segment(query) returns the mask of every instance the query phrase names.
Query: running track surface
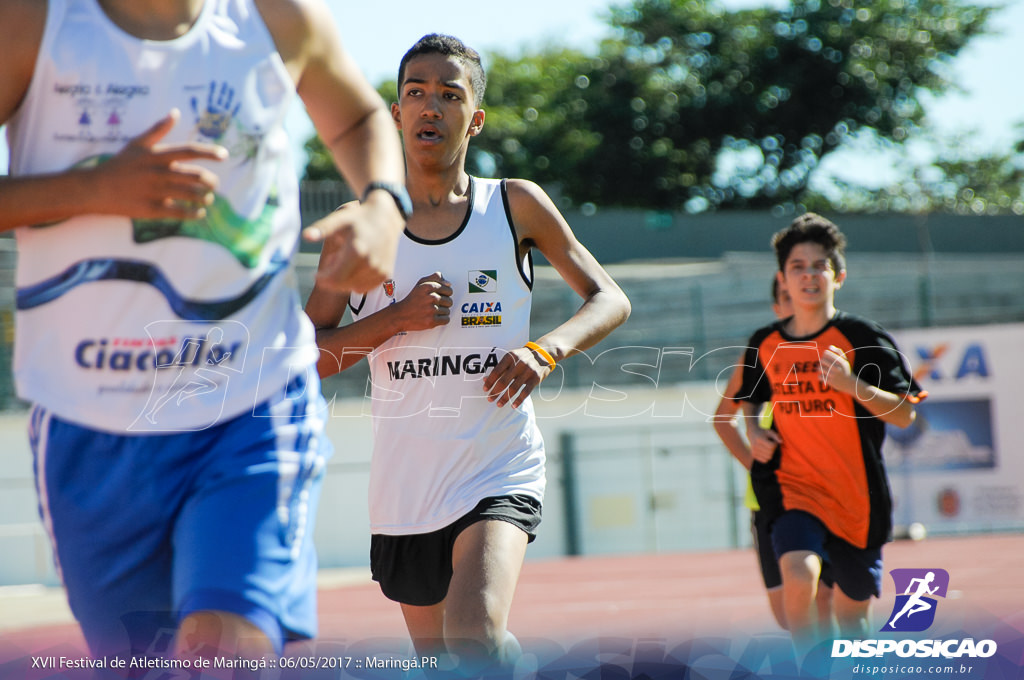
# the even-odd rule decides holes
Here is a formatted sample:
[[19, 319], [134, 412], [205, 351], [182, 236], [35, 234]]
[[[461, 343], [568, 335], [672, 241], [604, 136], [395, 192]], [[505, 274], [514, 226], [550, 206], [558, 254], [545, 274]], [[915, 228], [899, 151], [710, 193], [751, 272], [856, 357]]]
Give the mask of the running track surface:
[[[552, 561], [528, 561], [524, 566], [508, 626], [518, 636], [542, 637], [565, 641], [608, 636], [679, 639], [693, 636], [728, 634], [734, 630], [750, 634], [779, 631], [769, 610], [753, 550], [735, 550], [722, 552], [571, 558]], [[892, 608], [895, 592], [888, 571], [895, 568], [942, 568], [950, 573], [950, 595], [942, 605], [944, 614], [960, 613], [965, 620], [977, 615], [1017, 621], [1024, 635], [1024, 533], [893, 542], [884, 549], [885, 571], [882, 596], [872, 607], [879, 628]], [[350, 640], [374, 636], [404, 636], [405, 628], [397, 605], [383, 598], [375, 584], [321, 591], [321, 637]]]
[[[522, 640], [548, 639], [565, 645], [596, 638], [679, 641], [709, 636], [781, 635], [771, 616], [752, 549], [719, 552], [590, 557], [526, 562], [522, 572], [508, 627]], [[873, 605], [877, 631], [892, 608], [895, 594], [889, 570], [896, 568], [941, 568], [950, 572], [949, 595], [940, 603], [943, 619], [967, 630], [972, 621], [998, 621], [1018, 635], [1024, 648], [1024, 533], [926, 539], [920, 542], [900, 541], [888, 545], [884, 550], [885, 568], [882, 597]], [[364, 577], [349, 585], [320, 587], [320, 644], [378, 641], [404, 645], [407, 638], [398, 605], [383, 598], [376, 585]], [[12, 629], [9, 622], [0, 631], [0, 662], [15, 650], [26, 653], [84, 648], [76, 625], [70, 622]], [[0, 620], [5, 616], [0, 600]]]

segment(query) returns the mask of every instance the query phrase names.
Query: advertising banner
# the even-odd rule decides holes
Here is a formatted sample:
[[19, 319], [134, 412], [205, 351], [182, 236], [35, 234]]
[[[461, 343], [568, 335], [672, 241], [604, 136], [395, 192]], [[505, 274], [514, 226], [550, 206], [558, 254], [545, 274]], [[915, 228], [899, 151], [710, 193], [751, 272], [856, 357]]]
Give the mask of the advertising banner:
[[907, 429], [889, 428], [884, 453], [896, 502], [895, 523], [904, 527], [917, 523], [932, 533], [959, 533], [1024, 528], [1024, 458], [1021, 443], [1024, 439], [1024, 398], [1021, 394], [1024, 366], [1019, 357], [1024, 344], [1024, 324], [909, 330], [893, 333], [920, 384], [928, 391], [928, 397], [918, 405], [916, 422]]

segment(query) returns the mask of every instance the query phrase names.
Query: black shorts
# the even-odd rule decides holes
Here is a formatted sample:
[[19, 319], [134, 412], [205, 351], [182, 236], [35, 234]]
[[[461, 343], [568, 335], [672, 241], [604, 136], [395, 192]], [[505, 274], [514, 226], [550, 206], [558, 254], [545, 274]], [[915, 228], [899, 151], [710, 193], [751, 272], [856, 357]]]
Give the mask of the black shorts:
[[[765, 511], [752, 511], [751, 529], [754, 547], [757, 554], [763, 581], [766, 590], [772, 590], [782, 586], [782, 579], [772, 540], [771, 532], [774, 521]], [[819, 581], [827, 588], [833, 587], [834, 583], [830, 562], [826, 555], [822, 555], [822, 569]]]
[[424, 534], [400, 535], [373, 534], [371, 538], [370, 561], [372, 578], [379, 583], [383, 593], [388, 599], [405, 604], [417, 606], [430, 606], [443, 601], [447, 594], [453, 572], [452, 555], [455, 540], [464, 529], [480, 520], [499, 520], [508, 522], [522, 529], [528, 536], [529, 543], [535, 539], [535, 532], [541, 521], [541, 503], [528, 495], [515, 495], [485, 498], [471, 511], [444, 528]]
[[776, 555], [780, 557], [787, 552], [800, 550], [812, 551], [831, 563], [830, 577], [843, 593], [852, 600], [861, 602], [873, 597], [880, 597], [883, 572], [882, 547], [859, 548], [831, 533], [820, 519], [799, 509], [784, 512], [776, 521], [772, 530], [772, 542]]
[[755, 510], [752, 514], [751, 527], [754, 547], [757, 555], [764, 585], [768, 591], [782, 586], [781, 575], [771, 539], [771, 523], [763, 519], [763, 513]]

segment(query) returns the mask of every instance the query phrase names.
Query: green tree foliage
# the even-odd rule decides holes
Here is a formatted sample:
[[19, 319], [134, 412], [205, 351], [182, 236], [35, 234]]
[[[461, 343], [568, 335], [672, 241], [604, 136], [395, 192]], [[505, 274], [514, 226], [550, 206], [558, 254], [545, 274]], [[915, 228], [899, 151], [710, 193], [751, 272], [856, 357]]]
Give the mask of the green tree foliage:
[[[594, 55], [556, 47], [525, 56], [490, 55], [485, 61], [489, 76], [486, 131], [471, 144], [470, 170], [498, 176], [522, 176], [559, 189], [565, 200], [578, 204], [698, 211], [721, 208], [764, 208], [789, 204], [821, 204], [827, 200], [807, 187], [821, 160], [856, 135], [871, 135], [884, 144], [898, 146], [925, 133], [921, 93], [938, 94], [951, 88], [949, 63], [972, 38], [984, 32], [993, 8], [955, 0], [794, 0], [788, 7], [728, 11], [712, 0], [635, 0], [610, 10], [611, 35]], [[885, 205], [919, 209], [923, 202], [938, 209], [959, 210], [949, 197], [950, 180], [961, 189], [1012, 193], [1013, 163], [1010, 156], [990, 159], [980, 183], [965, 161], [942, 160], [879, 198], [849, 186], [851, 205], [872, 209]], [[381, 88], [392, 101], [393, 83]], [[986, 202], [1004, 206], [1006, 197]]]
[[317, 181], [322, 180], [341, 180], [340, 174], [335, 166], [326, 146], [318, 135], [314, 135], [305, 142], [304, 149], [308, 157], [303, 180]]
[[[557, 182], [575, 202], [663, 208], [765, 207], [800, 198], [821, 158], [840, 147], [849, 136], [869, 128], [881, 139], [902, 142], [917, 132], [924, 116], [918, 96], [923, 89], [937, 94], [950, 87], [945, 65], [982, 29], [991, 10], [953, 0], [797, 0], [784, 10], [764, 8], [728, 12], [718, 3], [695, 0], [637, 0], [611, 12], [617, 38], [604, 43], [597, 59], [555, 52], [513, 61], [495, 60], [490, 67], [492, 83], [521, 81], [520, 85], [488, 94], [488, 105], [505, 110], [501, 126], [478, 140], [493, 156], [501, 174], [531, 176], [543, 182]], [[507, 115], [518, 108], [519, 125]]]
[[593, 116], [588, 114], [589, 107], [602, 104], [588, 97], [589, 79], [584, 73], [593, 72], [592, 59], [572, 50], [552, 49], [537, 55], [514, 59], [495, 54], [486, 64], [489, 74], [485, 105], [486, 115], [484, 133], [473, 141], [472, 147], [477, 155], [476, 164], [482, 166], [492, 165], [498, 175], [527, 177], [545, 183], [559, 182], [567, 172], [580, 179], [593, 172], [589, 166], [603, 154], [602, 132], [593, 125]]

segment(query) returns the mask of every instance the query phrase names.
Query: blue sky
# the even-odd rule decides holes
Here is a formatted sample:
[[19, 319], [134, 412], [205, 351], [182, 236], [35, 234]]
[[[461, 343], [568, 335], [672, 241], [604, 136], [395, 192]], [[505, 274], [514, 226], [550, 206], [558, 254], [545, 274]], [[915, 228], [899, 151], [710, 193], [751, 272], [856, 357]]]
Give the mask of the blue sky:
[[[606, 23], [601, 19], [611, 4], [608, 0], [516, 0], [507, 3], [434, 0], [428, 3], [411, 0], [392, 0], [387, 3], [359, 3], [348, 0], [327, 0], [334, 14], [345, 45], [374, 84], [393, 76], [403, 52], [424, 33], [443, 32], [456, 35], [483, 52], [496, 51], [514, 54], [550, 43], [563, 43], [587, 50], [606, 34]], [[1014, 124], [1024, 120], [1024, 89], [1019, 87], [1016, 72], [1024, 42], [1024, 2], [1011, 1], [992, 24], [1005, 32], [979, 39], [959, 56], [951, 68], [955, 79], [965, 90], [928, 104], [929, 117], [938, 130], [945, 134], [973, 131], [968, 142], [980, 151], [997, 149], [1014, 141]], [[313, 129], [299, 106], [288, 121], [297, 153]], [[844, 159], [832, 163], [837, 174], [857, 169], [858, 163]], [[723, 0], [730, 9], [766, 4], [757, 0]], [[6, 171], [6, 147], [0, 142], [0, 171]], [[885, 176], [876, 167], [870, 174], [874, 177]], [[780, 5], [782, 0], [766, 0]]]

